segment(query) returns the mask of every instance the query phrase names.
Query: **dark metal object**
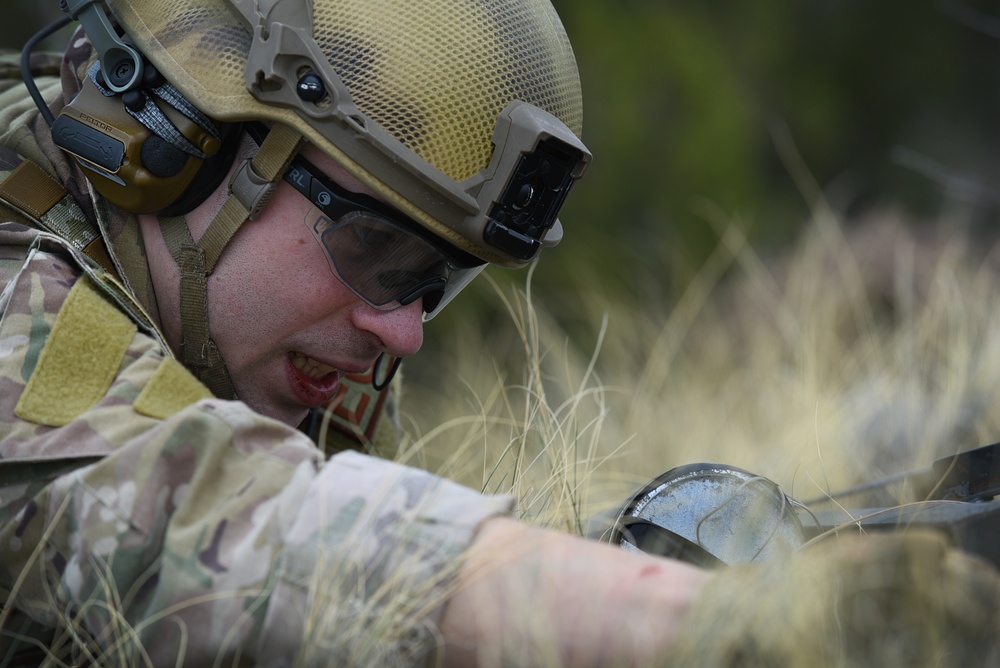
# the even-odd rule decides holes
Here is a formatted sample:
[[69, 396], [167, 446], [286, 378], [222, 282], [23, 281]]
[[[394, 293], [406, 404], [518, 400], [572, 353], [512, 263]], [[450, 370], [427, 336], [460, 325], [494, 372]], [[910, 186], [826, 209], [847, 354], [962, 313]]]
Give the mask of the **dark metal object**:
[[771, 481], [738, 468], [716, 464], [694, 464], [673, 469], [649, 482], [619, 512], [612, 527], [605, 533], [604, 539], [625, 549], [636, 550], [687, 561], [703, 567], [713, 567], [766, 559], [777, 552], [795, 549], [804, 543], [805, 537], [800, 521], [794, 509], [795, 503]]
[[1000, 493], [1000, 442], [940, 458], [926, 468], [896, 475], [805, 502], [808, 511], [799, 513], [807, 536], [811, 538], [838, 531], [895, 531], [916, 528], [938, 530], [960, 548], [983, 557], [1000, 567], [1000, 502], [994, 498]]
[[143, 58], [134, 47], [124, 42], [112, 25], [101, 3], [96, 0], [61, 0], [60, 5], [63, 11], [71, 18], [80, 22], [92, 43], [101, 64], [101, 70], [107, 85], [114, 92], [120, 94], [136, 86], [143, 76]]
[[897, 474], [801, 503], [785, 495], [775, 483], [738, 468], [715, 464], [694, 464], [673, 469], [649, 482], [615, 514], [595, 518], [588, 534], [627, 549], [673, 558], [709, 568], [766, 559], [777, 551], [796, 549], [812, 539], [847, 531], [897, 531], [919, 528], [942, 532], [955, 546], [983, 557], [1000, 569], [1000, 489], [1000, 442], [940, 458], [925, 468]]
[[936, 530], [944, 535], [955, 545], [966, 551], [983, 557], [1000, 568], [1000, 502], [924, 501], [897, 507], [887, 507], [814, 510], [811, 518], [801, 517], [807, 537], [815, 537], [832, 532], [869, 531], [897, 531], [920, 528]]

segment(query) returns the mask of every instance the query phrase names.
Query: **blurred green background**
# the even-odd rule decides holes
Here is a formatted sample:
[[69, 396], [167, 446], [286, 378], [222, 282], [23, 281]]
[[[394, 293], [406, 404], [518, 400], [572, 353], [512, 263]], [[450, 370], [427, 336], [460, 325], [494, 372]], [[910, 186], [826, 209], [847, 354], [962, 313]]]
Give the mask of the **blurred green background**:
[[[938, 220], [945, 210], [961, 208], [976, 229], [992, 230], [997, 220], [998, 79], [1000, 52], [1000, 3], [873, 2], [866, 0], [669, 1], [665, 0], [556, 0], [578, 54], [585, 93], [585, 138], [595, 155], [594, 169], [573, 195], [566, 211], [567, 241], [558, 252], [588, 267], [607, 267], [608, 281], [669, 301], [717, 243], [717, 235], [701, 213], [707, 200], [744, 225], [751, 240], [764, 252], [788, 245], [806, 219], [807, 209], [774, 146], [771, 129], [784, 127], [834, 207], [849, 219], [888, 203], [903, 207], [914, 220]], [[539, 278], [548, 275], [543, 261]]]
[[[874, 2], [866, 0], [555, 0], [577, 52], [585, 94], [585, 140], [596, 156], [591, 173], [575, 189], [562, 216], [567, 236], [558, 250], [546, 252], [534, 279], [540, 295], [571, 320], [574, 301], [596, 289], [669, 304], [718, 243], [717, 232], [705, 217], [706, 206], [715, 207], [743, 227], [759, 252], [779, 251], [795, 240], [808, 209], [776, 150], [772, 132], [784, 127], [836, 210], [850, 220], [887, 203], [903, 208], [913, 220], [940, 220], [943, 211], [961, 210], [969, 226], [991, 234], [999, 214], [994, 186], [998, 173], [998, 65], [1000, 61], [1000, 4], [993, 2]], [[14, 46], [58, 12], [56, 0], [42, 3], [11, 0], [0, 33], [3, 46]], [[491, 309], [473, 296], [465, 296], [457, 310]], [[523, 281], [523, 272], [492, 272], [501, 281]]]

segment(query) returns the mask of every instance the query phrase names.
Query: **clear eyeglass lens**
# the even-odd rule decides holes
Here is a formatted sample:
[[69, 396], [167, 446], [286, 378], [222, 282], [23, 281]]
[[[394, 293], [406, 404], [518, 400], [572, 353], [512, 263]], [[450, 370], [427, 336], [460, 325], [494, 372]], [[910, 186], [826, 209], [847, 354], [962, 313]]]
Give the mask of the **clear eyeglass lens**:
[[370, 212], [356, 211], [343, 215], [336, 223], [325, 219], [325, 229], [317, 230], [338, 274], [343, 282], [366, 301], [378, 308], [394, 308], [409, 295], [423, 286], [438, 286], [441, 292], [447, 292], [448, 279], [454, 269], [453, 265], [430, 243], [390, 221]]

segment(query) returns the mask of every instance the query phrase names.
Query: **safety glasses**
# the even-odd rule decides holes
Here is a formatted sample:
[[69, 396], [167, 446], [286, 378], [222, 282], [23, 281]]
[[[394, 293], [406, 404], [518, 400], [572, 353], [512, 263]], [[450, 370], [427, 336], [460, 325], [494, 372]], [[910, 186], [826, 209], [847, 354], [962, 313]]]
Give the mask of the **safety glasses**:
[[300, 156], [294, 158], [284, 175], [284, 179], [311, 202], [322, 214], [312, 225], [312, 233], [325, 250], [334, 274], [358, 296], [376, 309], [389, 311], [423, 298], [424, 321], [431, 319], [486, 266], [482, 261], [457, 249], [450, 249], [391, 207], [370, 196], [350, 191], [324, 176], [318, 168]]

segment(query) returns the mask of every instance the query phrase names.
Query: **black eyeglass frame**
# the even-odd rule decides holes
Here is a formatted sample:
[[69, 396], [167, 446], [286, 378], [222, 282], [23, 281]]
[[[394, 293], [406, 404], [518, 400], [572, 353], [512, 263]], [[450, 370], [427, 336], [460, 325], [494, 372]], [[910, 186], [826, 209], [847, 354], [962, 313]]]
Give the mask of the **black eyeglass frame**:
[[463, 270], [477, 269], [485, 265], [482, 261], [456, 248], [448, 248], [420, 226], [408, 219], [396, 209], [368, 195], [351, 191], [325, 176], [322, 171], [305, 158], [296, 155], [282, 177], [335, 225], [349, 215], [359, 212], [373, 214], [393, 228], [423, 241], [441, 257], [448, 269], [448, 276], [426, 278], [386, 301], [378, 301], [365, 294], [356, 287], [350, 277], [342, 275], [335, 256], [326, 248], [336, 272], [343, 282], [373, 307], [383, 309], [387, 303], [397, 302], [400, 307], [424, 297], [424, 311], [428, 314], [434, 313], [448, 290], [450, 276]]
[[[402, 306], [424, 297], [424, 321], [430, 320], [488, 265], [484, 261], [440, 239], [393, 207], [373, 197], [347, 189], [326, 176], [319, 168], [301, 155], [295, 155], [284, 172], [283, 179], [334, 223], [349, 214], [356, 212], [371, 212], [396, 229], [422, 240], [439, 253], [450, 269], [448, 279], [424, 281], [397, 296], [396, 301]], [[322, 242], [331, 262], [332, 269], [339, 279], [361, 298], [374, 307], [384, 310], [385, 301], [380, 303], [361, 293], [352, 283], [349, 277], [341, 275], [336, 260]], [[244, 130], [259, 147], [269, 131], [266, 126], [259, 122], [244, 123]]]
[[373, 213], [394, 223], [399, 227], [424, 239], [424, 236], [415, 231], [416, 224], [408, 221], [399, 211], [369, 195], [350, 191], [324, 175], [320, 169], [301, 156], [295, 156], [283, 176], [284, 180], [291, 185], [332, 221], [337, 221], [350, 212], [357, 211]]

